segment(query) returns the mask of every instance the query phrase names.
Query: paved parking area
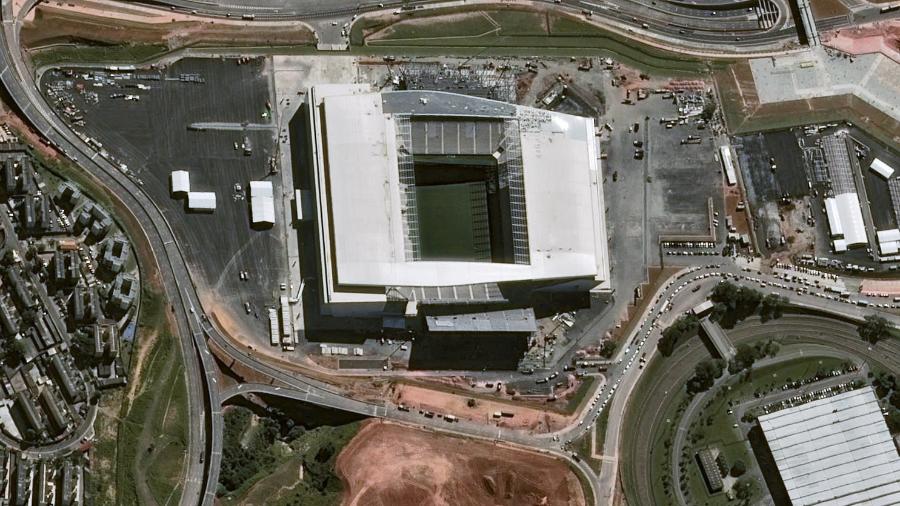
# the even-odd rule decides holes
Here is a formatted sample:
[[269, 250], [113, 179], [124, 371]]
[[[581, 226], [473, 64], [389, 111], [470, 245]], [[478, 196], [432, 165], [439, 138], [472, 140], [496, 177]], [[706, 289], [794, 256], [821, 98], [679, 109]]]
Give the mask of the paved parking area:
[[[279, 179], [269, 176], [269, 159], [274, 153], [275, 130], [266, 127], [267, 101], [271, 100], [267, 67], [261, 58], [238, 66], [235, 59], [182, 59], [162, 70], [106, 71], [107, 75], [118, 74], [131, 77], [102, 82], [48, 73], [43, 76], [43, 83], [67, 79], [73, 81], [73, 100], [84, 112], [84, 127], [79, 129], [102, 144], [105, 149], [140, 180], [143, 188], [163, 211], [184, 249], [189, 263], [199, 275], [196, 279], [206, 285], [210, 311], [223, 313], [223, 309], [241, 317], [240, 323], [267, 341], [268, 327], [264, 306], [275, 303], [286, 266], [280, 222], [267, 231], [251, 229], [248, 198], [236, 198], [234, 184], [240, 185], [246, 197], [248, 180], [271, 179], [280, 192]], [[187, 212], [185, 199], [174, 199], [170, 194], [170, 173], [174, 170], [188, 170], [192, 190], [216, 192], [217, 206], [213, 213]], [[97, 103], [88, 103], [80, 89], [97, 92]], [[202, 122], [219, 124], [205, 130], [190, 129], [190, 125]], [[240, 146], [248, 140], [253, 152], [246, 156]], [[114, 95], [133, 95], [140, 99], [109, 98]], [[239, 271], [247, 271], [248, 281], [240, 281]], [[251, 303], [249, 316], [243, 309], [245, 301]], [[261, 127], [245, 128], [241, 125], [253, 123]]]

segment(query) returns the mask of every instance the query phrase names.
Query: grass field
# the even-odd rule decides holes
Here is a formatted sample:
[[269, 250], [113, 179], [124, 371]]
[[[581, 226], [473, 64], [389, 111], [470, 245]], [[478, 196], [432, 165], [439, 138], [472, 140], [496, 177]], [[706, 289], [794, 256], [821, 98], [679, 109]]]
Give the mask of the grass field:
[[593, 55], [610, 56], [643, 70], [663, 71], [670, 73], [694, 74], [720, 67], [720, 63], [710, 64], [699, 59], [654, 48], [613, 33], [575, 17], [541, 10], [502, 9], [479, 6], [465, 6], [451, 9], [432, 9], [424, 14], [400, 18], [390, 16], [364, 18], [354, 24], [350, 36], [351, 43], [359, 53], [378, 48], [402, 53], [456, 55], [476, 54], [483, 55]]
[[167, 46], [155, 44], [127, 44], [123, 45], [94, 46], [78, 45], [61, 45], [33, 51], [29, 53], [33, 66], [37, 68], [47, 65], [56, 65], [87, 62], [96, 63], [109, 63], [140, 62], [163, 54], [168, 51]]
[[[700, 449], [712, 446], [720, 450], [729, 466], [740, 459], [751, 469], [755, 467], [755, 459], [746, 435], [732, 426], [739, 421], [727, 413], [730, 401], [737, 403], [754, 398], [754, 392], [773, 389], [777, 390], [784, 382], [814, 376], [819, 368], [833, 369], [842, 366], [843, 360], [830, 357], [807, 357], [753, 370], [750, 381], [739, 381], [739, 377], [733, 376], [726, 380], [725, 384], [717, 387], [714, 395], [700, 410], [690, 426], [690, 432], [680, 461], [684, 464], [688, 500], [701, 501], [712, 506], [728, 504], [728, 500], [724, 494], [708, 495], [705, 483], [693, 457]], [[753, 500], [757, 500], [763, 491], [758, 487]], [[692, 442], [695, 433], [698, 438]]]
[[134, 504], [145, 503], [150, 498], [160, 504], [178, 500], [181, 489], [181, 481], [187, 444], [187, 393], [184, 381], [184, 370], [177, 338], [167, 335], [160, 335], [156, 339], [140, 372], [141, 378], [140, 388], [131, 405], [123, 406], [123, 414], [118, 433], [117, 485], [118, 503], [123, 504]]

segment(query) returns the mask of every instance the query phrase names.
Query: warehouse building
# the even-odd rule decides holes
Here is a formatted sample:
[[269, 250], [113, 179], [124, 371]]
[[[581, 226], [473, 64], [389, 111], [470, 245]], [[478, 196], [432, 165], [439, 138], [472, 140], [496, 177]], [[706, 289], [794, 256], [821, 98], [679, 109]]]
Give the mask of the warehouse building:
[[250, 188], [251, 222], [256, 227], [274, 225], [275, 219], [274, 194], [273, 186], [271, 181], [250, 181]]
[[842, 506], [852, 504], [863, 504], [871, 506], [900, 504], [900, 457], [882, 414], [873, 390], [867, 387], [786, 409], [760, 417], [759, 423], [793, 506]]
[[856, 193], [844, 193], [833, 197], [826, 198], [824, 202], [831, 236], [835, 252], [842, 252], [850, 248], [867, 244], [866, 230], [858, 197]]
[[490, 100], [436, 91], [410, 91], [374, 92], [369, 85], [323, 85], [312, 88], [306, 96], [312, 136], [313, 175], [322, 309], [325, 314], [367, 316], [397, 314], [408, 317], [417, 315], [422, 305], [508, 305], [511, 287], [520, 292], [579, 292], [601, 294], [611, 292], [601, 168], [594, 120]]

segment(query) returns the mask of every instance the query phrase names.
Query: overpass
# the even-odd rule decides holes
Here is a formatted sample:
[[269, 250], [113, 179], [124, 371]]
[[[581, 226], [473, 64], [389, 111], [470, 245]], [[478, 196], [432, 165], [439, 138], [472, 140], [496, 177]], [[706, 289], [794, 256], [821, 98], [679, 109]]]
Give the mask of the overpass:
[[736, 353], [735, 349], [733, 345], [718, 322], [712, 320], [707, 316], [700, 320], [700, 324], [703, 331], [710, 341], [719, 357], [727, 361], [733, 359]]

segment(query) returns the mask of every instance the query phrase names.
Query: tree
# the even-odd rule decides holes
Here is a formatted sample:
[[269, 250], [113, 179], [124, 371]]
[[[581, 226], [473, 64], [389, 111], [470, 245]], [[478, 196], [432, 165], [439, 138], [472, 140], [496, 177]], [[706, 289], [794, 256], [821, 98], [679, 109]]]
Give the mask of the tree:
[[736, 460], [732, 465], [730, 471], [731, 476], [735, 477], [739, 477], [746, 473], [746, 464], [741, 460]]
[[662, 336], [657, 345], [660, 352], [663, 356], [670, 356], [678, 343], [680, 341], [695, 334], [699, 328], [699, 320], [693, 314], [679, 317], [671, 326], [664, 330]]
[[746, 344], [741, 344], [737, 346], [735, 356], [729, 364], [728, 368], [730, 373], [734, 374], [750, 368], [759, 356], [759, 350]]
[[787, 306], [789, 301], [786, 297], [772, 293], [762, 298], [760, 312], [761, 320], [765, 322], [766, 321], [779, 318], [783, 315], [783, 311]]
[[862, 339], [872, 344], [875, 344], [882, 339], [888, 337], [893, 329], [893, 327], [885, 318], [875, 314], [871, 314], [864, 318], [865, 322], [858, 326], [858, 333]]
[[713, 100], [708, 100], [704, 105], [703, 109], [701, 113], [701, 118], [706, 121], [710, 121], [713, 117], [716, 111], [717, 105]]
[[724, 361], [717, 359], [708, 359], [696, 364], [694, 376], [687, 382], [687, 389], [689, 393], [696, 393], [705, 391], [712, 387], [716, 378], [721, 377], [724, 369]]
[[747, 501], [753, 496], [754, 482], [747, 478], [740, 478], [735, 484], [733, 488], [735, 492], [737, 498], [742, 501]]
[[600, 345], [599, 353], [602, 357], [607, 358], [611, 358], [617, 349], [617, 345], [614, 341], [610, 340], [606, 340]]

